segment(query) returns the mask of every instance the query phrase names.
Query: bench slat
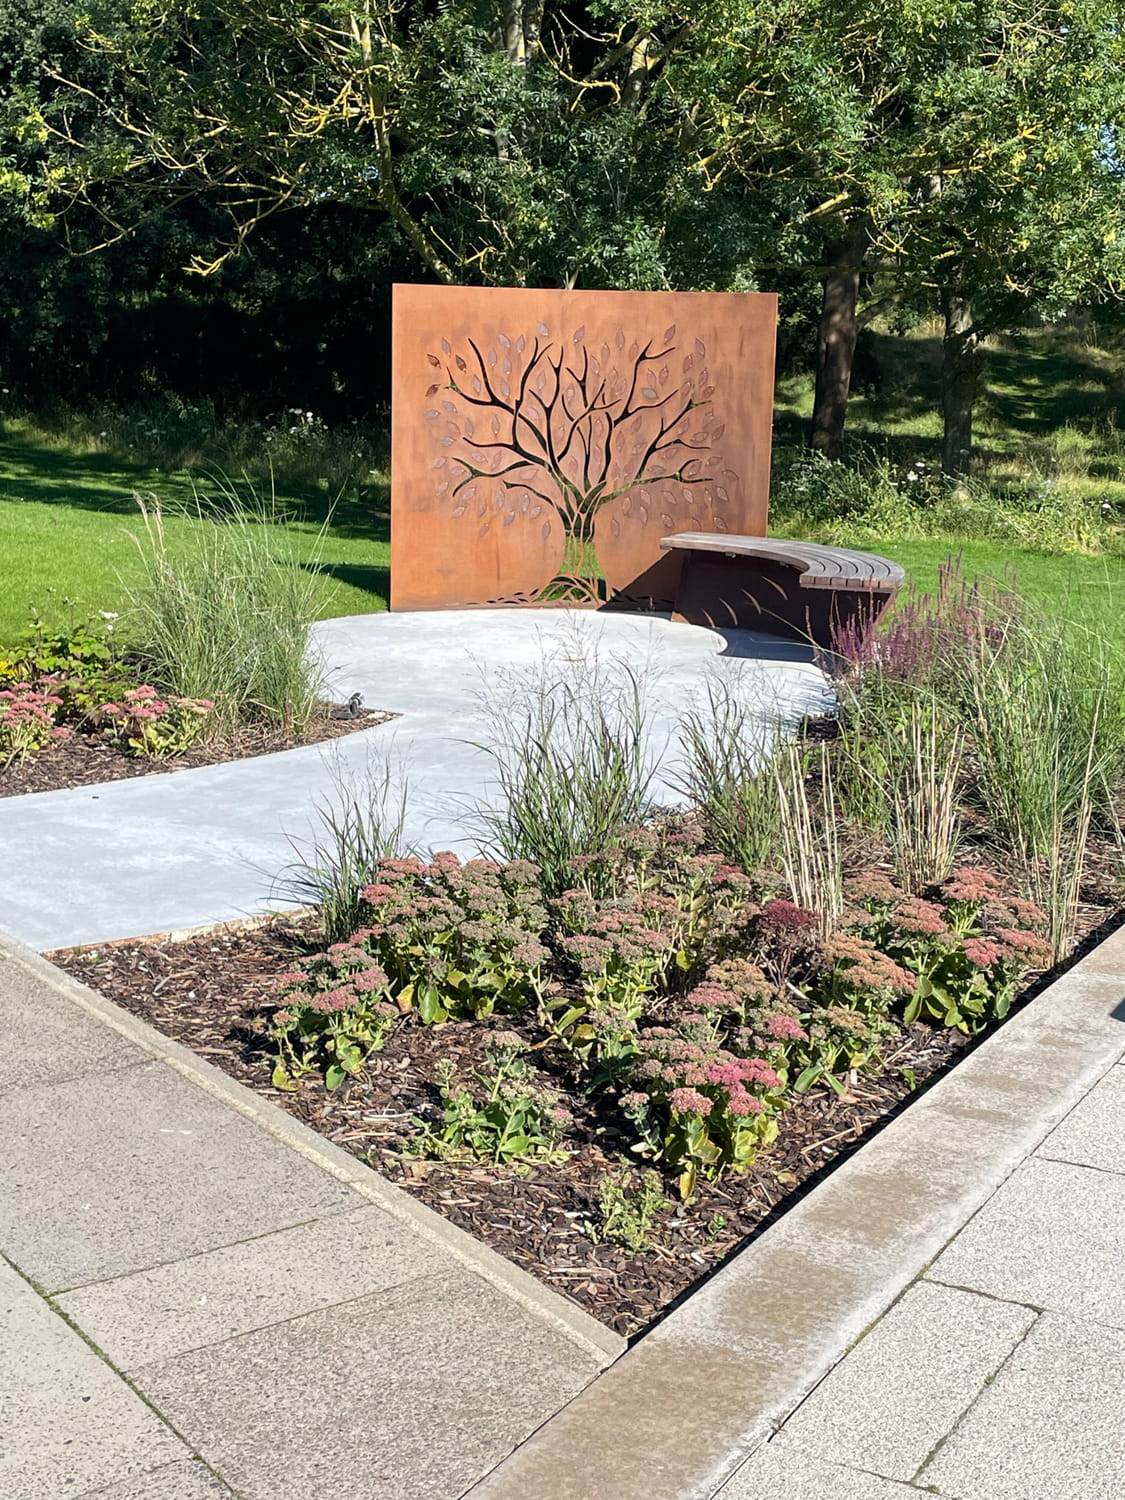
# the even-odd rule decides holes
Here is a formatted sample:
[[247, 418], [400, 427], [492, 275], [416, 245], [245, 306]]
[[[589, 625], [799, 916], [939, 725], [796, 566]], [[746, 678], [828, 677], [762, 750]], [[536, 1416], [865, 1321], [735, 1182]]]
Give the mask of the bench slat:
[[801, 570], [801, 585], [808, 588], [883, 589], [895, 588], [904, 581], [905, 574], [902, 566], [888, 559], [856, 550], [799, 541], [721, 533], [688, 532], [662, 538], [659, 546], [665, 551], [704, 551], [749, 558], [759, 557]]

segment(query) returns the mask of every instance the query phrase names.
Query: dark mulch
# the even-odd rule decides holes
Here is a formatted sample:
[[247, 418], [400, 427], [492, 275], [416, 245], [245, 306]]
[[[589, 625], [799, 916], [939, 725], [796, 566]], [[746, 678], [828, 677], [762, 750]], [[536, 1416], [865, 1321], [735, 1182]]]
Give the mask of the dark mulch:
[[[354, 1153], [455, 1222], [626, 1336], [642, 1329], [743, 1243], [785, 1198], [851, 1147], [919, 1084], [959, 1055], [969, 1042], [963, 1035], [916, 1026], [905, 1032], [879, 1072], [861, 1078], [843, 1099], [824, 1089], [801, 1099], [782, 1116], [779, 1140], [751, 1171], [702, 1185], [689, 1207], [675, 1202], [661, 1214], [648, 1251], [637, 1255], [592, 1239], [584, 1226], [598, 1222], [599, 1185], [628, 1159], [628, 1141], [581, 1096], [563, 1099], [576, 1116], [566, 1163], [525, 1169], [468, 1163], [438, 1164], [403, 1156], [401, 1148], [415, 1114], [436, 1116], [435, 1063], [449, 1056], [465, 1069], [482, 1060], [491, 1025], [459, 1022], [429, 1028], [405, 1019], [362, 1076], [330, 1095], [317, 1080], [306, 1080], [296, 1094], [281, 1093], [270, 1086], [271, 1063], [262, 1042], [274, 976], [290, 965], [302, 939], [300, 929], [280, 923], [254, 931], [201, 937], [176, 943], [126, 944], [56, 955], [53, 961]], [[543, 1039], [535, 1024], [502, 1017], [495, 1027], [519, 1031], [532, 1046]]]
[[22, 763], [0, 764], [0, 798], [88, 785], [228, 762], [321, 742], [384, 723], [397, 715], [374, 710], [361, 712], [357, 718], [333, 719], [332, 711], [344, 705], [326, 704], [323, 712], [300, 738], [250, 728], [229, 741], [196, 744], [182, 755], [161, 759], [125, 755], [97, 732], [74, 731], [67, 740], [55, 741]]

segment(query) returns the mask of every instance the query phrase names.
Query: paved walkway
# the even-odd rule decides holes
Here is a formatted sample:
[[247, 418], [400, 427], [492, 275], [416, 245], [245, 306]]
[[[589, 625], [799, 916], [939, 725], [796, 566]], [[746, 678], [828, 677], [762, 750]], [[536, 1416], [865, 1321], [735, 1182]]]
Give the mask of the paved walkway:
[[478, 611], [356, 616], [322, 623], [313, 634], [335, 696], [361, 691], [369, 706], [398, 712], [399, 720], [336, 741], [240, 762], [69, 790], [0, 800], [0, 927], [41, 951], [236, 919], [295, 901], [277, 893], [277, 879], [295, 855], [289, 839], [306, 840], [316, 823], [315, 806], [338, 797], [340, 785], [362, 788], [366, 770], [390, 762], [409, 787], [406, 839], [419, 850], [452, 848], [469, 855], [479, 849], [474, 806], [495, 800], [490, 758], [481, 748], [510, 727], [529, 688], [583, 670], [581, 663], [597, 660], [604, 681], [621, 681], [624, 666], [640, 678], [649, 712], [647, 757], [662, 768], [655, 794], [674, 799], [669, 783], [679, 765], [678, 724], [684, 709], [701, 698], [712, 675], [724, 682], [766, 723], [824, 709], [828, 688], [803, 647], [744, 632], [715, 632], [657, 617], [575, 611]]
[[580, 1394], [474, 1490], [470, 1500], [910, 1500], [932, 1493], [954, 1500], [1121, 1500], [1125, 1485], [1125, 1066], [1125, 926], [962, 1062]]
[[616, 1336], [278, 1110], [6, 939], [0, 939], [0, 1495], [5, 1500], [219, 1500], [455, 1500], [624, 1348]]

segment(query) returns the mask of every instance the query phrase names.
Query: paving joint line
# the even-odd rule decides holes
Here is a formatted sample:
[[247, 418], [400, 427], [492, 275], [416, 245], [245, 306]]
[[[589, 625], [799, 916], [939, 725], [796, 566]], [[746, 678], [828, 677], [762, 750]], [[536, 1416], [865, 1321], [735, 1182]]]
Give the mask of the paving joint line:
[[[51, 1295], [46, 1292], [0, 1249], [0, 1260], [20, 1278], [49, 1310], [56, 1317], [137, 1397], [182, 1444], [187, 1458], [203, 1465], [211, 1475], [235, 1494], [234, 1488], [208, 1461], [144, 1391], [140, 1390], [129, 1376], [65, 1310], [57, 1306]], [[110, 1485], [118, 1482], [110, 1479]], [[159, 1467], [170, 1467], [166, 1464]]]
[[965, 1420], [993, 1384], [1039, 1324], [1043, 1315], [1041, 1311], [1033, 1317], [1027, 1328], [990, 1376], [986, 1377], [977, 1393], [961, 1412], [951, 1427], [933, 1446], [909, 1483], [919, 1480], [941, 1451], [955, 1435]]
[[55, 989], [58, 993], [147, 1052], [154, 1063], [162, 1064], [346, 1185], [462, 1265], [591, 1356], [602, 1370], [626, 1350], [626, 1341], [589, 1314], [414, 1198], [370, 1167], [286, 1114], [280, 1107], [227, 1076], [216, 1067], [51, 964], [47, 959], [7, 936], [0, 937], [0, 952]]

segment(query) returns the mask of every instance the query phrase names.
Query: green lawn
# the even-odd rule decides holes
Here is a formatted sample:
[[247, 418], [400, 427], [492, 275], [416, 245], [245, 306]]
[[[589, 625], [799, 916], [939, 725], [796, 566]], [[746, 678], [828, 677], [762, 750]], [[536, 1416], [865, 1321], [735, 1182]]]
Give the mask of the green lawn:
[[[71, 614], [122, 610], [129, 581], [139, 576], [139, 556], [135, 541], [145, 529], [133, 494], [157, 495], [166, 508], [192, 506], [197, 487], [203, 496], [216, 494], [216, 485], [184, 473], [169, 474], [123, 462], [107, 454], [62, 449], [11, 430], [0, 433], [0, 556], [3, 560], [4, 587], [0, 592], [0, 639], [9, 638], [26, 623], [31, 605], [60, 622]], [[323, 580], [318, 599], [318, 618], [386, 609], [389, 579], [389, 525], [386, 484], [371, 486], [364, 500], [350, 499], [330, 507], [323, 488], [279, 489], [275, 501], [295, 516], [285, 527], [285, 549], [301, 563], [316, 567]], [[193, 526], [209, 524], [172, 515], [165, 526], [172, 545]]]
[[1022, 596], [1051, 614], [1113, 640], [1125, 651], [1125, 559], [1077, 553], [1047, 554], [979, 540], [956, 539], [888, 540], [859, 532], [848, 541], [861, 550], [879, 553], [901, 563], [906, 570], [908, 584], [929, 591], [937, 587], [939, 566], [952, 554], [961, 556], [961, 572], [966, 578], [989, 577], [1012, 581]]
[[[25, 624], [32, 604], [52, 619], [64, 620], [73, 609], [79, 614], [122, 609], [127, 581], [139, 575], [139, 557], [133, 540], [144, 531], [133, 493], [156, 493], [167, 503], [192, 501], [192, 477], [126, 464], [106, 454], [66, 450], [12, 430], [0, 434], [0, 544], [5, 586], [0, 592], [0, 640], [9, 638]], [[1125, 560], [1079, 553], [1052, 555], [990, 542], [956, 539], [891, 540], [859, 533], [847, 539], [854, 545], [892, 557], [905, 565], [909, 579], [925, 589], [936, 585], [938, 566], [950, 552], [962, 554], [965, 575], [1014, 576], [1022, 592], [1052, 611], [1125, 641]], [[323, 487], [290, 488], [276, 497], [304, 515], [286, 526], [287, 544], [296, 558], [317, 567], [323, 581], [318, 603], [318, 618], [385, 610], [389, 583], [389, 530], [387, 486], [376, 482], [361, 499], [349, 499], [330, 509]], [[166, 523], [170, 540], [202, 522], [173, 518]]]

